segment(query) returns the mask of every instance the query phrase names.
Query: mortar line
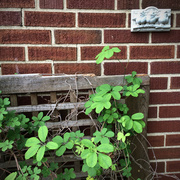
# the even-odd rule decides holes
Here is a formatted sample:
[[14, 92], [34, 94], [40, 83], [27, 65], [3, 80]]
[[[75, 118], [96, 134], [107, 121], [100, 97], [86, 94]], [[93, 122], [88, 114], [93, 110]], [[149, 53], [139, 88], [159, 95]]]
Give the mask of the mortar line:
[[117, 3], [118, 5], [117, 0], [115, 0], [114, 3], [114, 10], [118, 10], [117, 7]]
[[63, 10], [67, 10], [67, 5], [66, 0], [63, 0]]
[[25, 51], [25, 62], [28, 62], [29, 61], [28, 50], [28, 46], [25, 45], [24, 47]]

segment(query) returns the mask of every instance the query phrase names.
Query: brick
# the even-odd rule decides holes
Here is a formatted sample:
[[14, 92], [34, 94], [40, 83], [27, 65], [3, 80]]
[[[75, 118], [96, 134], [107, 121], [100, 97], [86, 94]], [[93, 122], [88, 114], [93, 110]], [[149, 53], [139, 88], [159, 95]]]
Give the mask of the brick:
[[2, 73], [3, 75], [19, 73], [20, 74], [27, 74], [36, 73], [49, 74], [53, 73], [51, 71], [51, 64], [49, 63], [45, 64], [41, 64], [37, 63], [35, 64], [1, 64]]
[[160, 107], [159, 113], [159, 117], [162, 118], [178, 117], [180, 117], [180, 106], [162, 106], [164, 107]]
[[114, 9], [114, 1], [110, 0], [90, 0], [86, 1], [78, 0], [67, 0], [67, 8], [70, 9]]
[[56, 30], [55, 33], [55, 39], [57, 44], [97, 44], [101, 43], [101, 31], [97, 30]]
[[26, 12], [25, 13], [25, 25], [28, 26], [41, 26], [58, 27], [74, 27], [75, 25], [75, 15], [74, 13], [70, 13], [54, 12], [38, 12], [28, 11]]
[[149, 39], [148, 40], [149, 36], [148, 33], [131, 33], [130, 30], [105, 30], [104, 33], [104, 42], [107, 43], [148, 43]]
[[166, 146], [179, 146], [180, 144], [180, 134], [175, 134], [177, 135], [166, 135]]
[[150, 133], [156, 133], [171, 132], [179, 132], [180, 130], [180, 121], [149, 121], [147, 124], [147, 132]]
[[[123, 75], [125, 72], [125, 68], [127, 64], [128, 63], [122, 63], [116, 62], [118, 63], [104, 63], [104, 74], [107, 75]], [[126, 72], [128, 74], [129, 74], [133, 71], [135, 71], [139, 74], [147, 74], [147, 68], [148, 70], [147, 63], [141, 62], [130, 62], [128, 65]]]
[[139, 9], [140, 8], [139, 5], [139, 0], [118, 0], [117, 8], [120, 10], [125, 9]]
[[180, 45], [178, 45], [177, 48], [177, 58], [180, 58]]
[[157, 107], [149, 107], [148, 112], [148, 118], [157, 118]]
[[130, 49], [130, 59], [169, 59], [174, 58], [174, 46], [131, 46]]
[[21, 12], [17, 11], [0, 11], [0, 26], [20, 26], [21, 24]]
[[128, 16], [128, 28], [131, 28], [131, 13], [129, 13]]
[[28, 50], [29, 56], [29, 60], [54, 60], [71, 61], [75, 61], [77, 58], [76, 48], [70, 47], [29, 47]]
[[0, 30], [0, 43], [5, 44], [38, 44], [50, 44], [51, 42], [51, 32], [47, 30]]
[[1, 0], [0, 7], [3, 8], [33, 8], [35, 7], [35, 3], [34, 0]]
[[[94, 47], [90, 46], [87, 46], [85, 47], [81, 47], [81, 60], [95, 60], [95, 58], [97, 55], [98, 54], [101, 52], [104, 47], [105, 46], [97, 46], [99, 47], [95, 46]], [[115, 46], [117, 47], [122, 51], [119, 53], [114, 53], [114, 56], [111, 58], [109, 59], [117, 59], [121, 60], [122, 59], [126, 59], [127, 57], [127, 47], [125, 46]], [[113, 46], [109, 47], [112, 48], [113, 48]]]
[[[179, 158], [180, 156], [180, 148], [162, 148], [158, 149], [153, 149], [156, 157], [158, 159], [170, 159]], [[149, 150], [149, 158], [152, 160], [154, 160], [152, 152], [152, 150]]]
[[87, 74], [92, 73], [96, 75], [100, 75], [101, 73], [100, 65], [98, 65], [94, 63], [66, 63], [68, 64], [63, 63], [59, 64], [61, 63], [57, 64], [55, 64], [55, 73], [62, 74], [60, 73], [69, 74]]
[[167, 61], [165, 62], [152, 62], [151, 65], [151, 74], [179, 74], [180, 72], [180, 61]]
[[171, 80], [171, 86], [170, 84], [171, 89], [180, 89], [180, 77], [172, 77]]
[[152, 147], [157, 147], [164, 146], [164, 136], [148, 136], [147, 138]]
[[152, 43], [179, 43], [180, 41], [180, 37], [179, 33], [180, 35], [180, 30], [172, 30], [168, 32], [160, 32], [162, 33], [156, 32], [152, 33]]
[[25, 56], [24, 47], [0, 47], [0, 61], [23, 61], [25, 60]]
[[150, 93], [150, 104], [169, 104], [180, 103], [180, 92], [154, 92]]
[[176, 14], [176, 27], [180, 27], [180, 14]]
[[101, 27], [105, 28], [107, 27], [112, 28], [121, 27], [125, 27], [126, 14], [124, 13], [79, 13], [78, 16], [79, 27]]
[[180, 161], [167, 161], [167, 172], [179, 172], [180, 168]]
[[[155, 162], [155, 163], [150, 163], [150, 164], [154, 171], [158, 172], [156, 173], [161, 173], [165, 172], [165, 162], [159, 162]], [[157, 163], [157, 166], [156, 168], [156, 164]]]
[[170, 0], [172, 1], [168, 0], [162, 0], [164, 1], [160, 0], [143, 0], [142, 3], [142, 7], [143, 9], [149, 6], [154, 6], [161, 9], [167, 9], [176, 10], [180, 10], [180, 5], [179, 0]]
[[163, 89], [167, 89], [167, 86], [168, 78], [164, 77], [151, 77], [150, 80], [150, 89], [153, 90]]
[[40, 8], [45, 9], [63, 9], [63, 0], [40, 0]]

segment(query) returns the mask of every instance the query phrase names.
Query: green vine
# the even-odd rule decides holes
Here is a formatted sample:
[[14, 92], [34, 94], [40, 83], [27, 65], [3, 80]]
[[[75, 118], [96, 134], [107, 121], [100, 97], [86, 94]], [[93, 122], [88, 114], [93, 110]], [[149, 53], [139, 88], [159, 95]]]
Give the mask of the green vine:
[[[48, 135], [49, 131], [45, 123], [46, 121], [50, 120], [50, 116], [44, 116], [41, 111], [36, 118], [34, 115], [31, 120], [22, 114], [18, 115], [13, 111], [6, 111], [10, 103], [9, 98], [0, 99], [0, 132], [6, 134], [4, 139], [0, 141], [0, 147], [3, 152], [15, 151], [15, 149], [20, 151], [26, 149], [25, 154], [21, 154], [24, 163], [19, 164], [17, 161], [17, 172], [13, 172], [6, 177], [6, 180], [18, 180], [33, 179], [37, 180], [41, 178], [50, 176], [54, 179], [59, 180], [68, 180], [76, 178], [73, 168], [69, 169], [65, 168], [63, 172], [58, 174], [57, 171], [60, 168], [57, 163], [51, 163], [49, 164], [45, 154], [50, 153], [55, 155], [53, 156], [61, 156], [68, 150], [73, 151], [75, 155], [81, 157], [83, 161], [82, 171], [88, 173], [87, 180], [93, 180], [103, 176], [104, 171], [108, 170], [122, 177], [131, 177], [131, 170], [132, 170], [130, 158], [130, 143], [129, 137], [142, 132], [145, 125], [144, 120], [143, 122], [144, 115], [140, 112], [130, 115], [128, 106], [120, 100], [125, 99], [131, 96], [136, 97], [145, 91], [141, 89], [142, 80], [136, 76], [136, 72], [134, 70], [131, 75], [125, 76], [126, 83], [122, 86], [112, 86], [108, 84], [104, 84], [96, 88], [95, 93], [90, 96], [88, 101], [85, 104], [85, 114], [88, 115], [94, 111], [98, 115], [97, 120], [100, 125], [94, 133], [92, 139], [85, 139], [85, 135], [79, 130], [75, 132], [65, 132], [63, 136], [58, 134], [50, 139]], [[116, 47], [111, 49], [107, 45], [96, 57], [96, 63], [98, 64], [102, 62], [105, 58], [109, 59], [116, 53], [120, 52], [120, 49]], [[26, 164], [26, 160], [34, 158], [34, 165], [30, 166]], [[32, 136], [32, 132], [37, 132], [37, 136]], [[33, 137], [25, 138], [27, 133]], [[25, 131], [21, 131], [22, 128]]]

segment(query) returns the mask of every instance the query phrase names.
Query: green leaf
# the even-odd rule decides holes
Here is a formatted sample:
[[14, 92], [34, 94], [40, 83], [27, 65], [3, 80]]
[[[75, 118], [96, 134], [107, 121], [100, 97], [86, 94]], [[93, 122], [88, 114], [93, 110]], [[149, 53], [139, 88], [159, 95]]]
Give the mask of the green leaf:
[[135, 91], [141, 86], [139, 84], [135, 84], [133, 87], [132, 85], [133, 89], [131, 90]]
[[91, 106], [93, 103], [92, 101], [87, 101], [84, 106], [87, 108]]
[[66, 147], [65, 146], [61, 146], [56, 152], [57, 157], [58, 156], [62, 156], [66, 150]]
[[121, 140], [122, 139], [123, 143], [125, 141], [125, 137], [123, 133], [122, 132], [118, 132], [117, 136], [117, 140]]
[[125, 123], [124, 127], [128, 130], [130, 130], [133, 126], [133, 121], [131, 119], [127, 119], [125, 122]]
[[104, 59], [105, 58], [104, 54], [101, 53], [96, 56], [97, 60], [96, 59], [96, 64], [100, 64]]
[[[100, 133], [103, 135], [107, 132], [107, 128], [103, 128]], [[97, 132], [98, 132], [98, 131], [97, 130]]]
[[98, 155], [98, 160], [99, 164], [102, 168], [107, 169], [112, 165], [112, 161], [110, 157], [107, 155], [100, 153]]
[[7, 180], [15, 180], [16, 176], [17, 176], [17, 172], [14, 172], [10, 174], [4, 179]]
[[93, 147], [95, 145], [92, 143], [93, 142], [88, 139], [83, 139], [81, 142], [84, 146], [90, 148], [88, 147]]
[[124, 88], [121, 86], [115, 86], [113, 89], [113, 91], [120, 91]]
[[104, 52], [109, 49], [109, 46], [105, 46], [102, 50], [102, 52]]
[[113, 47], [112, 50], [117, 53], [121, 52], [121, 50], [117, 47]]
[[64, 143], [65, 143], [69, 140], [70, 136], [70, 133], [66, 132], [64, 135]]
[[117, 91], [112, 91], [111, 94], [115, 100], [120, 100], [121, 96], [119, 92]]
[[141, 120], [137, 121], [142, 125], [143, 129], [146, 125], [145, 122]]
[[99, 114], [104, 108], [103, 104], [98, 104], [98, 106], [97, 106], [95, 111], [96, 111], [97, 114]]
[[98, 146], [97, 149], [99, 152], [109, 153], [114, 151], [114, 146], [110, 144], [102, 144]]
[[48, 135], [48, 130], [47, 126], [41, 126], [38, 131], [38, 136], [41, 141], [44, 142], [46, 141], [47, 133]]
[[48, 149], [57, 149], [59, 147], [57, 143], [55, 142], [50, 141], [50, 142], [47, 143], [46, 146]]
[[144, 90], [140, 89], [139, 88], [136, 92], [139, 94], [140, 93], [144, 94], [146, 92]]
[[90, 154], [91, 153], [89, 149], [86, 149], [82, 151], [81, 156], [82, 159], [86, 159]]
[[43, 147], [40, 147], [37, 153], [36, 158], [37, 161], [41, 161], [44, 156], [45, 150], [45, 146], [41, 146]]
[[133, 127], [135, 131], [135, 132], [140, 133], [142, 133], [142, 129], [143, 131], [142, 126], [139, 122], [135, 121], [133, 123]]
[[97, 163], [97, 156], [96, 152], [91, 152], [87, 158], [86, 157], [86, 162], [89, 167], [94, 167]]
[[73, 143], [71, 142], [69, 142], [66, 144], [65, 145], [67, 149], [72, 149], [73, 147]]
[[36, 145], [40, 143], [39, 139], [35, 138], [37, 137], [32, 137], [30, 138], [26, 141], [26, 142], [25, 146], [28, 147], [30, 147]]
[[43, 116], [43, 112], [40, 112], [38, 115], [38, 120], [41, 120]]
[[44, 116], [42, 119], [42, 121], [46, 121], [50, 120], [50, 117], [48, 116]]
[[104, 135], [106, 136], [110, 138], [110, 137], [114, 137], [114, 132], [113, 131], [109, 131]]
[[144, 118], [144, 114], [142, 113], [136, 113], [134, 114], [130, 117], [134, 120], [140, 120]]
[[58, 144], [59, 147], [63, 142], [64, 142], [62, 137], [60, 136], [56, 136], [51, 140], [54, 142]]
[[25, 156], [25, 158], [26, 160], [34, 156], [37, 152], [40, 147], [40, 145], [36, 145], [31, 147], [26, 151]]
[[99, 85], [99, 89], [103, 91], [103, 90], [107, 91], [107, 92], [111, 90], [111, 86], [108, 84], [104, 84], [100, 86]]
[[111, 107], [111, 103], [109, 102], [104, 102], [104, 106], [107, 110], [108, 109]]
[[109, 139], [106, 137], [102, 137], [104, 138], [101, 138], [100, 142], [101, 140], [101, 144], [109, 144]]
[[104, 56], [108, 59], [112, 57], [114, 53], [112, 49], [107, 50], [104, 54]]
[[135, 77], [137, 73], [138, 72], [133, 71], [132, 74], [133, 77]]
[[43, 166], [42, 171], [43, 177], [48, 177], [51, 173], [50, 169], [45, 166]]

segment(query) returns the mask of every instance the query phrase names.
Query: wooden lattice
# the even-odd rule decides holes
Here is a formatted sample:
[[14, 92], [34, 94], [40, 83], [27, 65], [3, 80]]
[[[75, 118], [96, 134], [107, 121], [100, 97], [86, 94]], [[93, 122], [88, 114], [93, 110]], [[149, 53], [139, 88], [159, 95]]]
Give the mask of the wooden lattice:
[[[7, 110], [16, 110], [17, 113], [23, 113], [30, 117], [36, 115], [41, 111], [45, 114], [51, 115], [51, 121], [46, 123], [47, 127], [50, 129], [52, 134], [56, 134], [57, 131], [65, 132], [68, 127], [73, 131], [79, 129], [85, 132], [86, 137], [92, 136], [95, 126], [97, 122], [93, 114], [90, 118], [84, 115], [84, 105], [90, 94], [92, 94], [97, 86], [104, 84], [109, 84], [115, 86], [124, 84], [124, 76], [112, 76], [98, 77], [91, 75], [74, 75], [52, 76], [42, 76], [39, 74], [29, 74], [27, 75], [10, 75], [0, 76], [0, 88], [3, 97], [10, 97], [11, 105]], [[149, 76], [138, 76], [143, 80], [142, 87], [145, 90], [146, 94], [141, 95], [137, 98], [127, 98], [127, 103], [132, 113], [141, 112], [145, 114], [145, 122], [147, 122], [147, 117], [149, 98]], [[61, 157], [48, 158], [53, 162], [57, 162], [62, 164], [65, 162], [72, 162], [67, 164], [63, 167], [74, 167], [78, 179], [82, 179], [88, 175], [81, 172], [81, 159], [75, 156], [69, 152]], [[139, 139], [135, 138], [134, 143], [136, 144], [136, 148], [133, 152], [133, 156], [135, 160], [140, 159], [144, 159], [148, 162], [147, 151], [147, 147], [146, 143], [142, 138], [142, 136], [138, 136]], [[0, 168], [5, 168], [16, 167], [15, 161], [8, 160], [1, 156]], [[136, 180], [136, 177], [146, 177], [148, 172], [141, 170], [141, 172], [135, 162], [133, 165], [133, 176]], [[143, 136], [146, 136], [146, 129], [144, 129]], [[33, 162], [29, 159], [27, 163], [31, 164]]]

